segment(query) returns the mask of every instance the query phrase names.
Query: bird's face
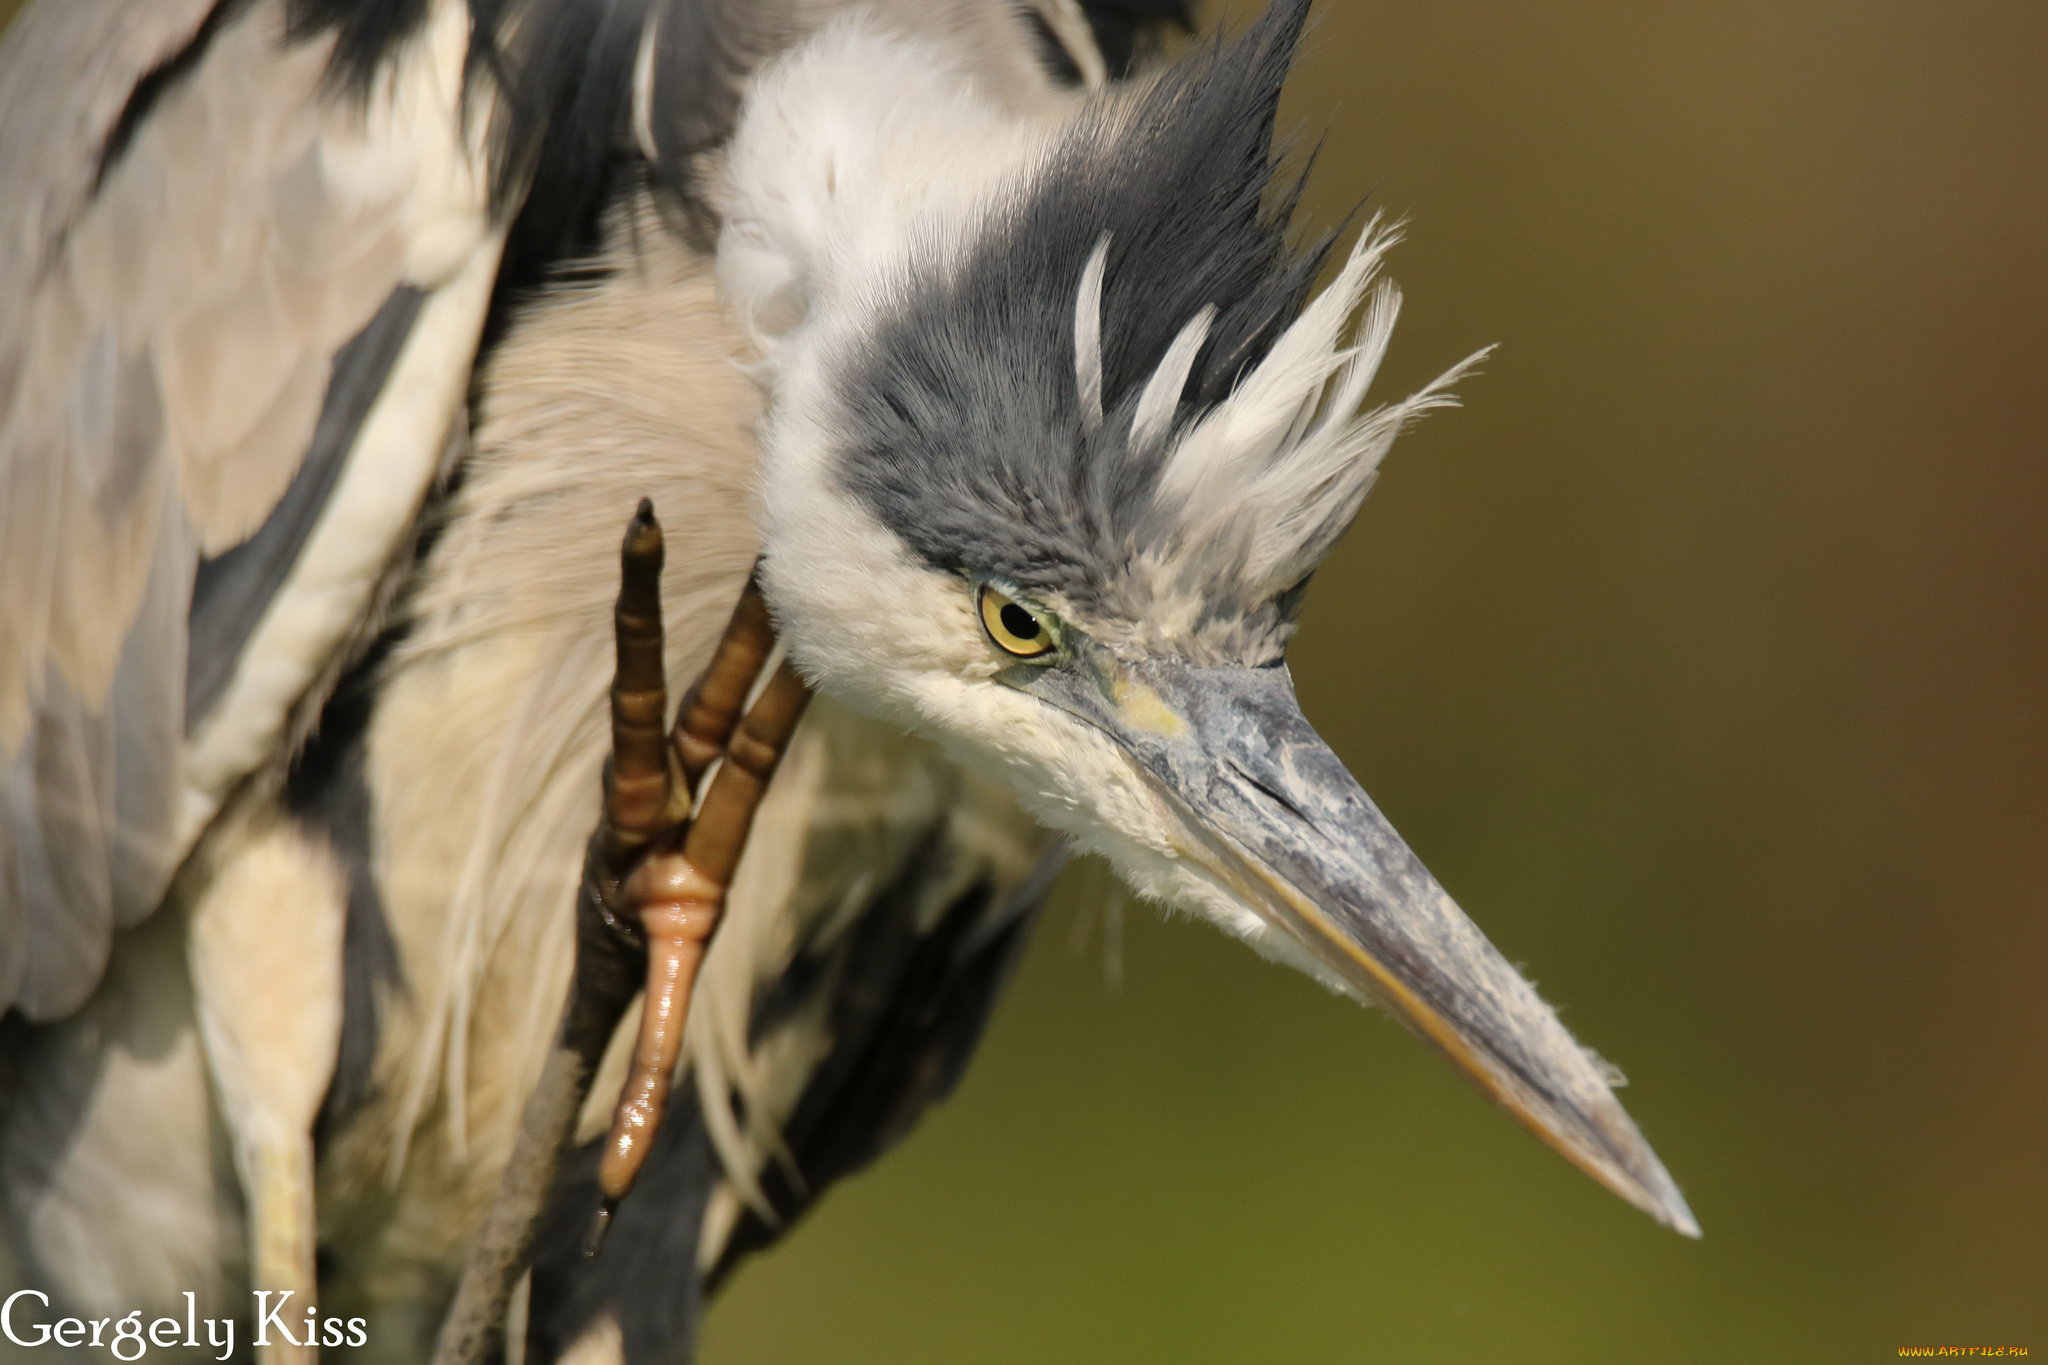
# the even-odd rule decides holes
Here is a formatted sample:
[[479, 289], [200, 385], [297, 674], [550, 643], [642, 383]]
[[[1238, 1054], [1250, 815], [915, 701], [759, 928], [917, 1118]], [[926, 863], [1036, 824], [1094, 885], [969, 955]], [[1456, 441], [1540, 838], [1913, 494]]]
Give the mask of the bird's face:
[[818, 302], [778, 350], [763, 441], [764, 586], [792, 656], [822, 691], [936, 740], [964, 763], [1004, 781], [1040, 820], [1107, 859], [1140, 894], [1194, 913], [1339, 990], [1385, 1007], [1576, 1165], [1673, 1228], [1695, 1230], [1680, 1194], [1611, 1093], [1609, 1076], [1442, 889], [1300, 712], [1283, 657], [1308, 578], [1355, 515], [1380, 459], [1406, 421], [1447, 400], [1442, 382], [1401, 403], [1366, 411], [1363, 399], [1393, 326], [1398, 297], [1374, 276], [1392, 235], [1369, 227], [1332, 285], [1308, 297], [1320, 253], [1291, 254], [1265, 197], [1271, 99], [1289, 40], [1271, 17], [1209, 65], [1075, 131], [977, 219], [917, 238], [890, 269]]

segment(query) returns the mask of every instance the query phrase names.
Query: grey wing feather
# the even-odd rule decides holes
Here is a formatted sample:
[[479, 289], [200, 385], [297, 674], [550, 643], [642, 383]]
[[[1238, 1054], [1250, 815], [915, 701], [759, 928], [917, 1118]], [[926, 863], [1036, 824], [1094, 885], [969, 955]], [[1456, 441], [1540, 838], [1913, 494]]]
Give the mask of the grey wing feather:
[[[40, 0], [0, 40], [0, 354], [0, 1002], [40, 1020], [74, 1009], [100, 977], [111, 932], [147, 915], [224, 792], [285, 740], [286, 685], [218, 725], [196, 786], [193, 740], [186, 733], [187, 624], [195, 565], [259, 533], [305, 460], [325, 410], [345, 408], [340, 450], [367, 477], [426, 488], [448, 438], [489, 291], [474, 266], [496, 260], [481, 158], [460, 118], [466, 10], [459, 0], [435, 0], [426, 29], [358, 103], [324, 84], [330, 38], [287, 42], [283, 0], [215, 8], [210, 0]], [[398, 291], [457, 293], [460, 313], [435, 331], [461, 358], [427, 357], [375, 442], [360, 431], [372, 406], [348, 385], [342, 353]], [[318, 678], [372, 606], [381, 565], [328, 567], [330, 614], [299, 631], [284, 679]], [[239, 641], [277, 602], [293, 557], [269, 555], [237, 599]], [[371, 506], [369, 544], [383, 550], [407, 538], [419, 497]], [[123, 118], [140, 82], [176, 61], [139, 117]], [[384, 345], [376, 382], [392, 374], [395, 345]]]
[[[0, 49], [0, 129], [0, 186], [8, 187], [9, 216], [0, 243], [0, 316], [16, 317], [34, 279], [54, 251], [72, 217], [97, 178], [100, 153], [139, 81], [185, 49], [215, 3], [211, 0], [68, 0], [31, 6], [5, 33]], [[0, 400], [7, 395], [6, 369], [0, 367]]]
[[252, 537], [199, 564], [189, 615], [190, 653], [184, 722], [189, 732], [212, 711], [231, 683], [251, 637], [277, 586], [298, 557], [329, 500], [365, 418], [379, 396], [418, 315], [421, 293], [403, 286], [395, 290], [370, 323], [336, 354], [325, 402], [309, 448], [276, 507]]
[[[177, 690], [160, 685], [163, 678], [184, 675], [186, 649], [183, 610], [193, 572], [188, 538], [174, 531], [159, 537], [154, 570], [123, 649], [106, 707], [91, 708], [53, 668], [22, 751], [0, 774], [0, 948], [0, 1001], [11, 1001], [31, 1018], [51, 1018], [75, 1008], [105, 967], [112, 930], [130, 925], [156, 903], [181, 850], [175, 847], [182, 706]], [[99, 857], [79, 857], [79, 850], [99, 851]]]

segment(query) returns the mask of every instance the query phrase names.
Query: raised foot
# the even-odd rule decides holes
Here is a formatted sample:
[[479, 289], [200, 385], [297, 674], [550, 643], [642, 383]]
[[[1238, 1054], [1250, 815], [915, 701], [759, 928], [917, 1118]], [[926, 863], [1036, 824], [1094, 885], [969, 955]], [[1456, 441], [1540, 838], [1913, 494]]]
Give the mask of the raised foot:
[[762, 796], [808, 700], [808, 689], [787, 660], [778, 664], [748, 708], [741, 710], [773, 651], [772, 627], [755, 583], [751, 579], [709, 666], [681, 703], [673, 732], [662, 732], [666, 704], [659, 583], [663, 554], [661, 532], [645, 500], [626, 535], [616, 622], [617, 662], [612, 696], [613, 756], [607, 771], [605, 813], [589, 853], [604, 921], [645, 947], [645, 993], [638, 1040], [598, 1170], [603, 1201], [588, 1251], [599, 1251], [612, 1206], [631, 1189], [659, 1127], [681, 1044], [692, 988]]
[[626, 535], [615, 621], [617, 660], [611, 697], [612, 755], [606, 767], [602, 817], [588, 845], [578, 898], [575, 969], [555, 1044], [522, 1116], [521, 1128], [494, 1203], [475, 1241], [436, 1346], [434, 1365], [480, 1365], [503, 1357], [506, 1303], [530, 1256], [534, 1229], [600, 1060], [637, 985], [645, 983], [645, 1004], [633, 1059], [601, 1161], [602, 1203], [585, 1250], [598, 1255], [613, 1206], [631, 1189], [661, 1123], [698, 966], [718, 924], [726, 893], [763, 794], [809, 698], [800, 676], [784, 661], [760, 681], [775, 649], [771, 624], [756, 585], [750, 581], [705, 672], [682, 700], [673, 732], [667, 729], [660, 586], [664, 541], [650, 503], [643, 499]]

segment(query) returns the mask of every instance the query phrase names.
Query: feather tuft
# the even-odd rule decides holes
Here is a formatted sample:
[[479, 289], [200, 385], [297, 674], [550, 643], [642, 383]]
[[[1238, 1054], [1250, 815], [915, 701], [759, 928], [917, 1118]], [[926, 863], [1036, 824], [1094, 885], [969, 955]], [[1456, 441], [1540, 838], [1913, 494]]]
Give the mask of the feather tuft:
[[1103, 418], [1101, 331], [1102, 288], [1111, 234], [1105, 232], [1099, 240], [1083, 271], [1076, 306], [1074, 330], [1077, 390], [1080, 400], [1082, 424], [1085, 430], [1094, 431], [1101, 426]]
[[1160, 449], [1169, 433], [1196, 359], [1209, 333], [1215, 314], [1214, 306], [1204, 306], [1185, 326], [1172, 343], [1140, 395], [1133, 413], [1130, 447], [1133, 454], [1142, 457]]

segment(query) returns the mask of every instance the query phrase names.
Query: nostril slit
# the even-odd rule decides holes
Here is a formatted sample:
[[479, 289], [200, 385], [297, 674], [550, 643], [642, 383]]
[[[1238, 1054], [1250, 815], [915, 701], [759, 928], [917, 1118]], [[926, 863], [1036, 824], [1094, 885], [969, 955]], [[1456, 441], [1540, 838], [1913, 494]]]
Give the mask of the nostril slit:
[[1283, 794], [1254, 775], [1233, 760], [1227, 760], [1231, 769], [1247, 783], [1264, 794], [1275, 803], [1298, 819], [1306, 821], [1309, 817]]

